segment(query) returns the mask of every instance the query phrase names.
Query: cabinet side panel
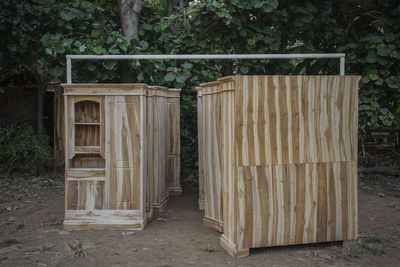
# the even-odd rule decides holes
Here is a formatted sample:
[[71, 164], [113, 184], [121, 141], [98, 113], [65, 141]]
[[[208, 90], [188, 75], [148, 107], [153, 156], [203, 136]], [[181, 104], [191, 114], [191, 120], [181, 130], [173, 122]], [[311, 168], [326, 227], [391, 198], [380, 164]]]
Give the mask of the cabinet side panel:
[[235, 147], [238, 166], [259, 166], [273, 164], [291, 164], [351, 161], [356, 160], [357, 142], [357, 107], [358, 76], [237, 76], [238, 87], [235, 100]]
[[221, 137], [222, 132], [221, 128], [222, 120], [221, 116], [222, 94], [220, 93], [213, 93], [219, 90], [218, 86], [203, 88], [203, 94], [202, 98], [203, 104], [204, 140], [203, 138], [204, 154], [204, 180], [203, 180], [205, 200], [205, 217], [222, 223], [222, 195], [221, 172]]

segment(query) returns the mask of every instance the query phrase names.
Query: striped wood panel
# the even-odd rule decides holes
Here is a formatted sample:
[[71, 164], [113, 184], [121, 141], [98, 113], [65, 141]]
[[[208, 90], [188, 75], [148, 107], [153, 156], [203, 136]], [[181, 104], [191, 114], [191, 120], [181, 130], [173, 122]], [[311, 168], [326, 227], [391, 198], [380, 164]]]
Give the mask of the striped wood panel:
[[108, 96], [109, 129], [110, 147], [110, 163], [109, 192], [109, 209], [119, 210], [136, 209], [140, 209], [140, 140], [141, 136], [140, 125], [141, 119], [140, 96]]
[[146, 154], [148, 164], [147, 165], [147, 173], [146, 196], [146, 211], [149, 217], [153, 217], [153, 203], [154, 195], [153, 197], [154, 192], [153, 187], [154, 189], [154, 183], [155, 175], [156, 171], [153, 164], [153, 160], [154, 154], [153, 156], [154, 146], [154, 120], [153, 122], [154, 97], [146, 97], [146, 124], [147, 146], [147, 156]]
[[[248, 248], [281, 245], [309, 243], [339, 240], [353, 240], [357, 238], [357, 127], [358, 77], [354, 76], [237, 76], [220, 79], [216, 82], [202, 85], [203, 143], [204, 173], [214, 169], [207, 150], [211, 143], [205, 140], [218, 140], [215, 151], [220, 151], [220, 171], [222, 175], [224, 232], [221, 241], [222, 246], [234, 255], [248, 255]], [[220, 93], [225, 92], [221, 100], [221, 139], [215, 134], [211, 137], [214, 121], [208, 118], [205, 92], [207, 86], [212, 87]], [[206, 189], [216, 181], [205, 183], [205, 200], [214, 197], [210, 194], [216, 187]], [[215, 107], [219, 104], [208, 101]], [[208, 180], [204, 174], [204, 183]]]
[[202, 90], [201, 86], [196, 88], [197, 94], [197, 119], [198, 141], [198, 155], [199, 189], [199, 198], [198, 200], [199, 210], [204, 210], [205, 208], [204, 191], [204, 162], [203, 164], [204, 159], [203, 148], [204, 150], [203, 137], [203, 126], [202, 95]]
[[311, 243], [340, 240], [355, 240], [357, 236], [357, 168], [355, 162], [336, 162], [330, 163], [295, 164], [237, 167], [237, 180], [238, 191], [243, 193], [239, 194], [237, 210], [235, 242], [239, 248], [243, 248], [273, 246]]
[[[166, 125], [166, 150], [167, 164], [166, 169], [167, 182], [168, 190], [172, 193], [180, 193], [182, 189], [181, 190], [180, 177], [180, 105], [179, 90], [178, 92], [178, 96], [169, 95], [172, 97], [167, 97], [166, 101], [167, 115], [168, 117]], [[172, 93], [176, 93], [176, 89], [170, 92]]]
[[153, 145], [152, 158], [149, 164], [154, 169], [153, 190], [153, 207], [157, 209], [162, 209], [162, 206], [168, 197], [167, 183], [166, 178], [166, 124], [167, 120], [166, 105], [166, 99], [161, 96], [153, 95], [153, 102]]
[[[114, 228], [123, 229], [142, 229], [146, 223], [145, 212], [146, 183], [147, 171], [146, 101], [146, 90], [150, 88], [141, 84], [93, 84], [81, 85], [65, 85], [65, 111], [66, 123], [65, 131], [67, 152], [66, 153], [66, 209], [64, 226], [69, 229], [110, 229]], [[79, 128], [84, 128], [78, 133], [74, 132]]]
[[235, 115], [235, 140], [237, 152], [237, 165], [242, 166], [251, 166], [273, 164], [304, 163], [350, 161], [357, 159], [357, 134], [358, 82], [359, 76], [236, 76]]
[[[203, 182], [205, 201], [205, 210], [204, 217], [209, 221], [214, 222], [218, 225], [222, 225], [222, 195], [221, 172], [221, 152], [222, 116], [221, 112], [222, 98], [222, 94], [217, 92], [218, 90], [218, 86], [212, 86], [208, 87], [203, 87], [202, 95], [203, 133], [203, 159], [204, 165]], [[214, 229], [218, 229], [215, 226]]]
[[70, 180], [70, 178], [67, 182], [67, 201], [66, 206], [67, 210], [100, 210], [104, 209], [105, 185], [104, 180]]

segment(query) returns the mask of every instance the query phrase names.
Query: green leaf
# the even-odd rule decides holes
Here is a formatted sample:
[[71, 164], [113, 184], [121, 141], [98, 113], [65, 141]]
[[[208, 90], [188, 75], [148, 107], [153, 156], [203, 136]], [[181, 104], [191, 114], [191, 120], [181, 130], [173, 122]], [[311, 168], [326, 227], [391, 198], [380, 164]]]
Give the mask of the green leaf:
[[51, 55], [52, 55], [52, 51], [53, 52], [51, 48], [47, 48], [45, 49], [48, 54]]
[[114, 69], [116, 65], [116, 61], [114, 60], [105, 60], [104, 62], [103, 60], [103, 65], [106, 69], [110, 70]]
[[246, 66], [241, 66], [240, 68], [240, 72], [243, 74], [247, 74], [249, 70], [250, 69]]
[[165, 75], [164, 79], [165, 81], [170, 82], [174, 81], [175, 79], [175, 75], [173, 73], [169, 72]]
[[397, 89], [400, 88], [400, 86], [399, 79], [394, 76], [389, 76], [391, 77], [388, 77], [385, 81], [389, 87], [393, 89]]
[[143, 40], [139, 42], [140, 46], [144, 49], [147, 49], [149, 47], [149, 43], [146, 41]]
[[180, 75], [176, 77], [176, 81], [180, 83], [184, 83], [185, 82], [187, 78], [183, 75]]
[[55, 52], [60, 53], [64, 53], [65, 51], [65, 49], [62, 43], [57, 43], [54, 47]]
[[388, 56], [390, 53], [391, 51], [392, 50], [386, 47], [381, 47], [377, 49], [378, 55], [381, 56]]
[[187, 62], [186, 62], [181, 66], [186, 69], [191, 69], [193, 66], [191, 63]]
[[50, 71], [51, 74], [57, 77], [61, 77], [64, 73], [64, 68], [60, 67], [61, 66], [57, 66], [53, 68]]
[[375, 63], [377, 59], [376, 58], [376, 54], [374, 50], [369, 50], [368, 55], [367, 53], [366, 61], [369, 63]]
[[61, 18], [67, 21], [69, 21], [73, 19], [74, 17], [74, 15], [70, 12], [65, 11], [61, 11], [60, 14]]
[[112, 54], [119, 54], [120, 53], [119, 49], [110, 49], [112, 48], [108, 49], [108, 52]]
[[80, 52], [84, 52], [86, 49], [86, 48], [85, 44], [84, 44], [80, 46], [79, 49]]
[[126, 52], [128, 49], [128, 45], [125, 43], [121, 43], [119, 46], [122, 50]]
[[97, 54], [102, 54], [106, 53], [106, 52], [105, 48], [98, 46], [97, 46], [93, 48], [93, 51]]
[[199, 47], [204, 48], [205, 48], [206, 44], [206, 41], [205, 40], [201, 40], [198, 44]]
[[73, 43], [75, 47], [79, 47], [83, 44], [78, 40], [77, 40]]
[[153, 29], [153, 26], [149, 24], [145, 23], [144, 22], [143, 27], [144, 29], [148, 31], [149, 31]]
[[368, 77], [370, 80], [374, 81], [378, 80], [379, 76], [376, 74], [369, 74]]
[[390, 42], [389, 43], [395, 40], [397, 39], [395, 38], [397, 38], [395, 34], [392, 33], [394, 32], [388, 32], [386, 33], [385, 33], [384, 37], [386, 42]]
[[255, 46], [256, 40], [254, 39], [248, 39], [248, 41], [247, 41], [249, 45], [253, 46], [254, 44]]

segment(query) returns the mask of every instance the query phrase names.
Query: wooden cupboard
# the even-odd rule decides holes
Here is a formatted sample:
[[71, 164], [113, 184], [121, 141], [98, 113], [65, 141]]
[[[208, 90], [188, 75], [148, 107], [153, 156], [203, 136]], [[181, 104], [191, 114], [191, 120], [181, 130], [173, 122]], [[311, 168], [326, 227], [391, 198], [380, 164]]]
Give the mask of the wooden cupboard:
[[359, 76], [232, 76], [219, 79], [215, 82], [201, 85], [197, 92], [201, 99], [201, 136], [202, 148], [199, 155], [203, 162], [199, 171], [203, 173], [205, 208], [205, 224], [216, 230], [222, 230], [220, 244], [230, 254], [236, 256], [247, 256], [250, 248], [335, 241], [355, 241], [358, 235], [357, 212], [357, 138], [358, 86]]
[[[158, 118], [159, 114], [167, 114], [166, 98], [170, 89], [150, 87], [144, 84], [75, 84], [73, 85], [63, 85], [64, 89], [65, 113], [65, 216], [64, 227], [68, 229], [99, 229], [110, 228], [133, 229], [143, 229], [148, 217], [152, 216], [153, 204], [157, 210], [157, 197], [162, 196], [165, 208], [168, 197], [166, 166], [167, 159], [166, 130], [170, 126], [169, 117]], [[170, 94], [179, 99], [179, 90], [172, 90]], [[179, 153], [175, 156], [179, 161]], [[158, 95], [160, 99], [154, 101]]]

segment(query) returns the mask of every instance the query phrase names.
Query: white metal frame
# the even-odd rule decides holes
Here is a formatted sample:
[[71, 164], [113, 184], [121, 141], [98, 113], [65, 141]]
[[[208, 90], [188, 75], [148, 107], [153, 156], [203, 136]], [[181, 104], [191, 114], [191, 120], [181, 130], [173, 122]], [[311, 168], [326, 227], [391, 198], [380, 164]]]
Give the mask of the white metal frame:
[[187, 60], [202, 59], [206, 60], [215, 59], [276, 59], [313, 58], [317, 59], [324, 58], [329, 58], [331, 59], [336, 58], [340, 58], [340, 76], [345, 74], [345, 53], [327, 53], [325, 54], [202, 54], [204, 55], [199, 54], [171, 55], [66, 55], [67, 80], [67, 84], [72, 84], [72, 59], [89, 60]]

